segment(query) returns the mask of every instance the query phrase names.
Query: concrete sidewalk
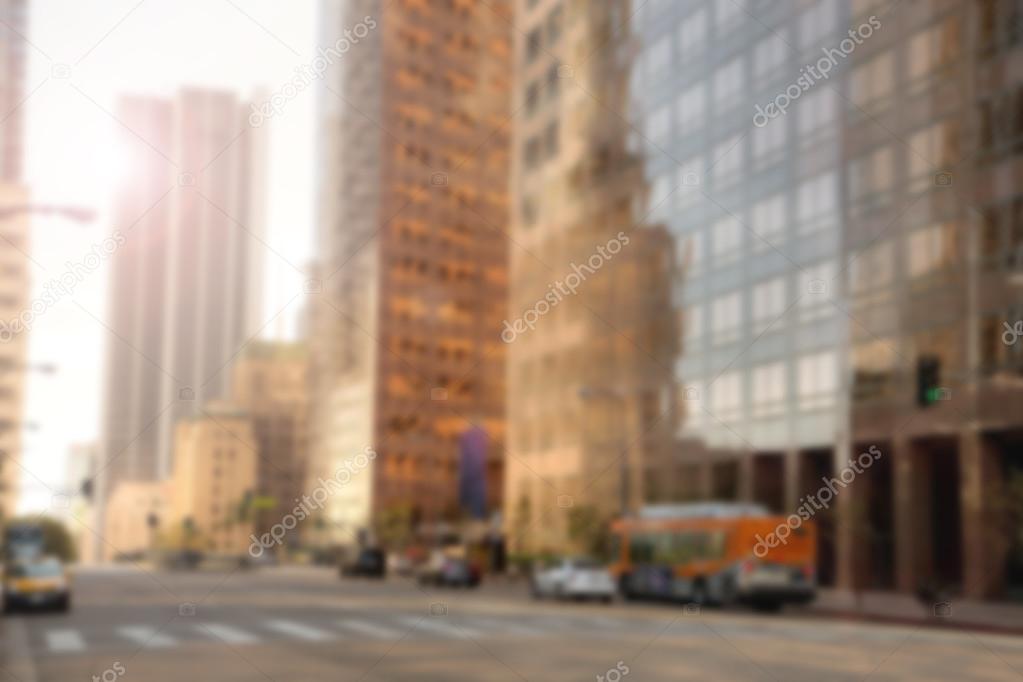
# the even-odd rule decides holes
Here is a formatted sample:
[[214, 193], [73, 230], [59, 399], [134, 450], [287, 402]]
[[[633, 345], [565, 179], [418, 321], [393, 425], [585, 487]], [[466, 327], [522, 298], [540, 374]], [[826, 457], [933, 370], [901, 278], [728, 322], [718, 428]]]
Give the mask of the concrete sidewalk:
[[864, 620], [870, 620], [964, 628], [1023, 634], [1023, 603], [978, 601], [953, 597], [946, 603], [925, 606], [913, 596], [901, 593], [869, 591], [861, 593], [858, 601], [852, 592], [823, 588], [818, 590], [818, 598], [804, 609], [808, 614]]
[[31, 657], [27, 633], [24, 623], [20, 619], [2, 618], [0, 622], [0, 678], [15, 680], [19, 682], [36, 682], [37, 678], [35, 664]]

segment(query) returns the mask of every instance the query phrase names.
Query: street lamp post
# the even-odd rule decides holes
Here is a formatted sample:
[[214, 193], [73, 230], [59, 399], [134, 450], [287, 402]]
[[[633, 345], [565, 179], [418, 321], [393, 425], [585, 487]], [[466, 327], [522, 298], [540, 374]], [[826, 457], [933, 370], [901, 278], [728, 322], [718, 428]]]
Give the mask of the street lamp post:
[[626, 418], [625, 414], [626, 400], [622, 391], [614, 388], [583, 386], [578, 389], [579, 398], [584, 401], [600, 398], [614, 401], [620, 404], [621, 409], [619, 413], [622, 427], [618, 435], [619, 447], [619, 482], [620, 512], [623, 517], [627, 516], [629, 512], [629, 491], [630, 473], [628, 463], [628, 446], [625, 431]]

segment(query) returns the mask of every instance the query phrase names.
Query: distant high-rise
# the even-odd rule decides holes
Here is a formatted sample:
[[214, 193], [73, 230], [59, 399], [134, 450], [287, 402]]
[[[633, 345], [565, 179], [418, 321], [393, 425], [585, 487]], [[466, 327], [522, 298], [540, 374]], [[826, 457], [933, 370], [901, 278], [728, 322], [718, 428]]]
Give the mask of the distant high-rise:
[[120, 104], [117, 115], [124, 125], [120, 148], [129, 171], [115, 198], [114, 227], [126, 237], [112, 265], [104, 419], [100, 465], [100, 497], [108, 496], [120, 480], [154, 480], [171, 474], [174, 425], [182, 418], [193, 416], [206, 401], [225, 396], [230, 385], [230, 361], [260, 325], [254, 310], [259, 294], [264, 160], [262, 139], [248, 124], [248, 109], [232, 93], [187, 89], [171, 100], [127, 96]]
[[25, 37], [27, 33], [27, 0], [0, 0], [0, 180], [8, 182], [18, 182], [22, 176], [23, 155], [24, 109], [22, 105], [25, 94], [26, 51], [28, 46]]
[[510, 8], [507, 2], [391, 3], [370, 0], [326, 5], [334, 14], [324, 17], [323, 45], [344, 52], [326, 79], [322, 94], [322, 184], [319, 247], [323, 293], [314, 296], [311, 327], [312, 353], [311, 475], [326, 477], [370, 446], [378, 452], [368, 468], [329, 501], [323, 525], [333, 533], [332, 542], [350, 542], [382, 513], [396, 511], [426, 522], [459, 514], [459, 437], [476, 423], [489, 434], [490, 509], [500, 505], [503, 431], [503, 345], [499, 339], [506, 298], [507, 128], [511, 40]]
[[[23, 121], [23, 107], [26, 60], [27, 0], [0, 0], [0, 207], [16, 211], [0, 218], [0, 267], [3, 273], [3, 282], [0, 286], [0, 321], [14, 323], [26, 308], [31, 287], [27, 256], [29, 245], [29, 217], [16, 209], [27, 204], [30, 198], [25, 188], [19, 185], [22, 175]], [[5, 327], [9, 333], [0, 333], [0, 518], [14, 515], [20, 478], [21, 424], [24, 402], [24, 367], [27, 350], [27, 332], [14, 330], [17, 325]]]

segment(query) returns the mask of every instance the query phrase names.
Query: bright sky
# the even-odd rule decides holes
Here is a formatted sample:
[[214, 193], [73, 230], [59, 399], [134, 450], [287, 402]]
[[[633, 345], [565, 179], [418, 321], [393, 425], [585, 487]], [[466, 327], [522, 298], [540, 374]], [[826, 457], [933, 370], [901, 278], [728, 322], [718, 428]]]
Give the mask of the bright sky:
[[[114, 228], [107, 219], [109, 187], [118, 170], [109, 152], [117, 123], [112, 117], [119, 94], [171, 95], [184, 85], [228, 88], [247, 98], [256, 87], [273, 92], [294, 77], [294, 69], [309, 63], [316, 46], [317, 0], [30, 0], [28, 100], [24, 103], [27, 127], [27, 182], [37, 201], [93, 207], [99, 215], [88, 227], [52, 217], [33, 221], [33, 285], [38, 296], [44, 283], [68, 271], [68, 262], [77, 263]], [[43, 313], [31, 327], [30, 362], [56, 364], [56, 374], [30, 373], [26, 420], [36, 427], [26, 431], [23, 464], [32, 474], [23, 473], [22, 511], [50, 508], [52, 492], [66, 489], [66, 456], [71, 443], [93, 441], [98, 438], [102, 391], [104, 352], [108, 332], [79, 307], [101, 319], [106, 318], [107, 267], [92, 272], [73, 292]], [[267, 123], [271, 141], [269, 215], [269, 245], [290, 262], [303, 267], [310, 259], [313, 216], [315, 93], [311, 87], [286, 104], [283, 113]], [[270, 319], [301, 286], [301, 276], [274, 254], [267, 253], [265, 319]], [[288, 323], [268, 330], [273, 335], [290, 335], [301, 304], [297, 302], [284, 313]]]

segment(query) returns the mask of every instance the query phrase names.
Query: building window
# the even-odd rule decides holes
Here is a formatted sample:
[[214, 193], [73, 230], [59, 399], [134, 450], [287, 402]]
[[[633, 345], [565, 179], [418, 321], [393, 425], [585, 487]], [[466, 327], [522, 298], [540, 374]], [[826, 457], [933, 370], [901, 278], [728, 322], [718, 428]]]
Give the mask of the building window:
[[670, 136], [671, 120], [670, 106], [664, 105], [654, 111], [648, 116], [646, 124], [646, 131], [650, 141], [658, 145], [666, 144]]
[[893, 92], [895, 68], [892, 51], [888, 50], [855, 68], [850, 77], [850, 96], [855, 107], [865, 110], [885, 108]]
[[526, 63], [532, 63], [540, 54], [542, 43], [542, 36], [540, 28], [536, 28], [528, 33], [526, 40]]
[[743, 93], [744, 81], [742, 58], [738, 57], [716, 70], [714, 76], [714, 99], [717, 112], [723, 112], [737, 105], [740, 101]]
[[927, 78], [938, 69], [954, 61], [960, 56], [961, 50], [960, 23], [957, 17], [950, 17], [937, 24], [920, 31], [910, 38], [907, 51], [908, 75], [912, 89], [926, 84]]
[[702, 7], [693, 13], [680, 24], [678, 31], [680, 57], [682, 61], [693, 58], [704, 51], [708, 29], [708, 17], [706, 9]]
[[715, 12], [715, 24], [719, 37], [725, 32], [734, 29], [741, 21], [744, 15], [739, 3], [730, 1], [724, 2], [714, 2]]
[[828, 87], [822, 87], [804, 95], [803, 100], [797, 108], [798, 131], [805, 140], [825, 128], [832, 125], [836, 118], [836, 92]]
[[806, 268], [798, 274], [802, 285], [799, 294], [800, 322], [806, 322], [827, 318], [834, 314], [834, 307], [831, 302], [836, 274], [834, 261], [823, 261], [815, 265]]
[[713, 174], [715, 185], [719, 187], [738, 181], [744, 160], [744, 135], [736, 135], [718, 144], [713, 151]]
[[779, 117], [769, 121], [764, 127], [755, 127], [753, 133], [753, 150], [754, 162], [761, 166], [780, 160], [787, 140], [787, 117]]
[[816, 2], [800, 16], [799, 27], [800, 46], [805, 49], [817, 44], [830, 34], [836, 24], [837, 14], [836, 0], [816, 0]]
[[786, 43], [785, 32], [782, 28], [761, 41], [754, 49], [754, 74], [758, 84], [769, 80], [780, 72], [785, 63], [790, 49]]
[[712, 225], [711, 232], [715, 264], [719, 266], [735, 262], [741, 254], [742, 242], [742, 228], [738, 220], [732, 217], [726, 217], [719, 220]]
[[706, 89], [705, 82], [701, 82], [684, 91], [676, 98], [676, 123], [680, 135], [689, 135], [703, 128], [706, 109]]
[[680, 256], [680, 262], [688, 277], [699, 276], [703, 263], [703, 233], [699, 229], [691, 233], [682, 237], [679, 242]]
[[740, 292], [735, 292], [714, 299], [711, 304], [711, 323], [714, 345], [720, 345], [735, 342], [739, 336], [742, 313], [742, 298]]
[[787, 389], [786, 367], [784, 362], [776, 362], [755, 368], [752, 372], [752, 405], [753, 417], [768, 417], [778, 415], [784, 412]]
[[722, 421], [735, 421], [741, 416], [742, 402], [742, 374], [736, 371], [720, 375], [710, 388], [711, 392], [711, 411], [714, 417]]
[[778, 242], [784, 240], [785, 212], [785, 196], [779, 193], [762, 200], [754, 205], [752, 211], [752, 228], [758, 238], [754, 238], [753, 244], [754, 250], [763, 250], [769, 248]]
[[877, 148], [849, 162], [848, 182], [850, 200], [855, 204], [865, 204], [859, 208], [875, 207], [884, 203], [894, 184], [894, 158], [891, 145], [886, 145]]
[[801, 410], [809, 410], [830, 406], [833, 402], [838, 383], [836, 355], [830, 351], [802, 357], [798, 363], [798, 388], [799, 406]]
[[752, 311], [754, 326], [753, 334], [760, 334], [769, 328], [776, 330], [784, 329], [784, 325], [780, 318], [785, 311], [787, 305], [786, 296], [786, 283], [784, 275], [756, 284], [752, 290]]
[[797, 198], [797, 220], [801, 232], [806, 233], [816, 231], [835, 224], [838, 207], [837, 196], [837, 179], [834, 171], [830, 171], [804, 182], [799, 186]]
[[959, 251], [957, 243], [955, 225], [951, 223], [930, 225], [913, 231], [907, 237], [907, 266], [910, 276], [914, 278], [924, 276], [952, 264], [957, 258]]
[[648, 47], [645, 65], [647, 70], [646, 74], [647, 78], [654, 79], [660, 76], [670, 66], [672, 61], [671, 48], [672, 47], [670, 34], [662, 37]]

